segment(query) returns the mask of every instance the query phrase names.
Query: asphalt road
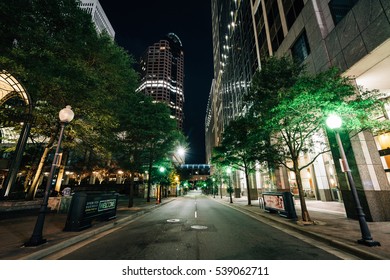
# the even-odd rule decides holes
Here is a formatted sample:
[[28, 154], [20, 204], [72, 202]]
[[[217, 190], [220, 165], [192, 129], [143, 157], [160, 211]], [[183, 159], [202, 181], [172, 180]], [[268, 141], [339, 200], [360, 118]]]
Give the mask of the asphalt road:
[[88, 260], [128, 260], [132, 259], [145, 260], [282, 260], [331, 260], [340, 258], [328, 251], [321, 249], [308, 242], [304, 241], [231, 208], [221, 204], [196, 192], [192, 192], [188, 195], [174, 200], [120, 228], [101, 235], [51, 256], [47, 259]]

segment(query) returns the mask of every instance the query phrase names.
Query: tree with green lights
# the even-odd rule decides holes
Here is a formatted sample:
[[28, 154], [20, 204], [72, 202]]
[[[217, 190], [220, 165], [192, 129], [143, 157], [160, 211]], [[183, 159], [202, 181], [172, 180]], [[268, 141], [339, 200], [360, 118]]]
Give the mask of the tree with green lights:
[[256, 133], [257, 125], [256, 119], [249, 115], [242, 117], [238, 117], [237, 119], [230, 121], [229, 125], [225, 128], [222, 141], [220, 146], [215, 148], [213, 157], [215, 162], [218, 161], [221, 165], [230, 166], [237, 170], [244, 171], [248, 195], [248, 205], [251, 205], [251, 195], [250, 190], [249, 175], [256, 170], [256, 163], [258, 159], [258, 141]]
[[[270, 136], [270, 150], [277, 165], [282, 165], [295, 174], [302, 211], [302, 221], [311, 222], [305, 202], [301, 176], [301, 171], [312, 165], [320, 155], [329, 151], [325, 129], [325, 119], [331, 113], [337, 113], [342, 116], [345, 121], [345, 128], [351, 131], [360, 131], [366, 129], [386, 129], [390, 128], [388, 121], [378, 121], [374, 117], [381, 109], [382, 104], [377, 91], [370, 91], [358, 90], [349, 78], [341, 76], [337, 69], [331, 69], [317, 75], [301, 75], [291, 87], [281, 89], [278, 93], [280, 99], [277, 104], [269, 109], [269, 117], [261, 128], [267, 131]], [[304, 163], [299, 159], [304, 155], [310, 155]]]
[[[21, 81], [31, 96], [34, 104], [33, 114], [35, 122], [31, 131], [31, 138], [46, 137], [45, 149], [36, 172], [38, 177], [45, 160], [55, 141], [57, 134], [52, 128], [58, 126], [58, 112], [67, 105], [71, 105], [76, 117], [69, 125], [67, 131], [71, 131], [71, 137], [65, 137], [64, 146], [70, 147], [74, 158], [81, 157], [86, 154], [98, 164], [110, 160], [112, 149], [112, 131], [120, 124], [117, 112], [122, 111], [123, 101], [131, 98], [138, 84], [138, 77], [133, 66], [134, 60], [106, 34], [98, 35], [89, 14], [79, 8], [77, 1], [61, 0], [57, 1], [27, 0], [0, 1], [0, 66]], [[35, 182], [30, 193], [33, 193], [36, 187]]]
[[[170, 158], [178, 146], [186, 146], [186, 140], [183, 134], [178, 130], [176, 121], [170, 117], [170, 110], [166, 104], [157, 102], [153, 102], [150, 98], [140, 94], [137, 98], [122, 101], [128, 105], [123, 108], [131, 108], [131, 110], [127, 109], [123, 110], [120, 114], [120, 124], [116, 130], [118, 136], [115, 140], [117, 143], [117, 151], [115, 154], [115, 158], [119, 159], [121, 163], [125, 164], [133, 172], [139, 172], [148, 171], [149, 177], [147, 191], [147, 201], [150, 202], [150, 193], [156, 166], [160, 166], [159, 162], [167, 162], [171, 164]], [[167, 163], [163, 165], [168, 169]]]

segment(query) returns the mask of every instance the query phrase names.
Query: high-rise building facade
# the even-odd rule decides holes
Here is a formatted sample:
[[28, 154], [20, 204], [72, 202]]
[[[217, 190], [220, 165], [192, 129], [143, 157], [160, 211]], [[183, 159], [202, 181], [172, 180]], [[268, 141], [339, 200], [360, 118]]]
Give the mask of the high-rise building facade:
[[92, 16], [92, 21], [94, 22], [96, 29], [98, 33], [107, 32], [107, 33], [110, 37], [114, 39], [115, 37], [115, 32], [108, 19], [103, 9], [98, 0], [80, 0], [80, 8], [84, 10]]
[[[390, 73], [390, 2], [386, 0], [212, 0], [213, 43], [214, 51], [214, 80], [206, 116], [206, 142], [208, 161], [213, 147], [219, 145], [223, 131], [229, 121], [245, 111], [245, 106], [240, 104], [241, 97], [251, 80], [253, 71], [256, 67], [261, 70], [261, 61], [268, 56], [278, 56], [289, 55], [304, 64], [309, 73], [319, 73], [333, 66], [337, 66], [345, 76], [354, 77], [357, 85], [369, 89], [376, 89], [389, 96], [390, 92], [390, 81], [387, 77]], [[390, 199], [390, 134], [373, 135], [368, 132], [363, 132], [351, 137], [350, 146], [352, 152], [348, 155], [354, 163], [353, 170], [359, 193], [368, 219], [377, 221], [390, 220], [390, 206], [383, 201]], [[348, 187], [337, 158], [332, 157], [338, 153], [328, 153], [317, 159], [314, 164], [302, 173], [304, 189], [308, 197], [325, 201], [334, 200], [343, 201], [349, 217], [354, 215], [354, 207], [351, 203]], [[280, 172], [278, 187], [293, 191], [294, 177], [292, 173], [284, 170]], [[252, 181], [256, 188], [260, 189], [267, 185], [266, 175], [260, 173], [253, 176]], [[389, 118], [390, 108], [385, 98], [384, 117]], [[237, 59], [245, 47], [246, 59]], [[242, 33], [244, 25], [248, 38]], [[250, 12], [250, 17], [244, 16]], [[237, 184], [242, 184], [238, 179]]]
[[243, 96], [248, 92], [252, 77], [260, 65], [256, 51], [256, 38], [253, 26], [251, 8], [251, 1], [219, 0], [212, 0], [212, 25], [213, 47], [214, 77], [209, 97], [205, 127], [206, 127], [206, 136], [210, 139], [206, 141], [206, 161], [209, 161], [213, 147], [219, 144], [224, 127], [233, 119], [245, 112]]
[[151, 46], [149, 46], [140, 61], [141, 83], [140, 87], [137, 90], [151, 97], [157, 101], [166, 103], [169, 107], [171, 111], [171, 117], [177, 121], [177, 128], [183, 130], [184, 112], [184, 55], [182, 43], [177, 35], [173, 33], [170, 33], [159, 41]]

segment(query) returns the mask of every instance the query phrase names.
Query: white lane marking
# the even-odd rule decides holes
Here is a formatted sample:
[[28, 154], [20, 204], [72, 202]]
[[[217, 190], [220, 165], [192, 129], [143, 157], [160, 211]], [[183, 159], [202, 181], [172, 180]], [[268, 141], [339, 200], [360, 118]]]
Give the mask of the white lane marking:
[[197, 218], [197, 202], [195, 197], [195, 218]]
[[196, 229], [203, 230], [209, 228], [207, 226], [199, 225], [195, 225], [191, 226], [192, 229]]

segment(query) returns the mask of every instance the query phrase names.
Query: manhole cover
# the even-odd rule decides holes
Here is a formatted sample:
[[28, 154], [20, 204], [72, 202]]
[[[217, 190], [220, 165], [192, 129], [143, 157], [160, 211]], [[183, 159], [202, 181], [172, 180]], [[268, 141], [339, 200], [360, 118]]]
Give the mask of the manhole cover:
[[193, 229], [202, 230], [209, 228], [206, 226], [198, 225], [194, 225], [190, 227]]
[[167, 222], [170, 223], [175, 223], [180, 222], [180, 219], [168, 219]]

